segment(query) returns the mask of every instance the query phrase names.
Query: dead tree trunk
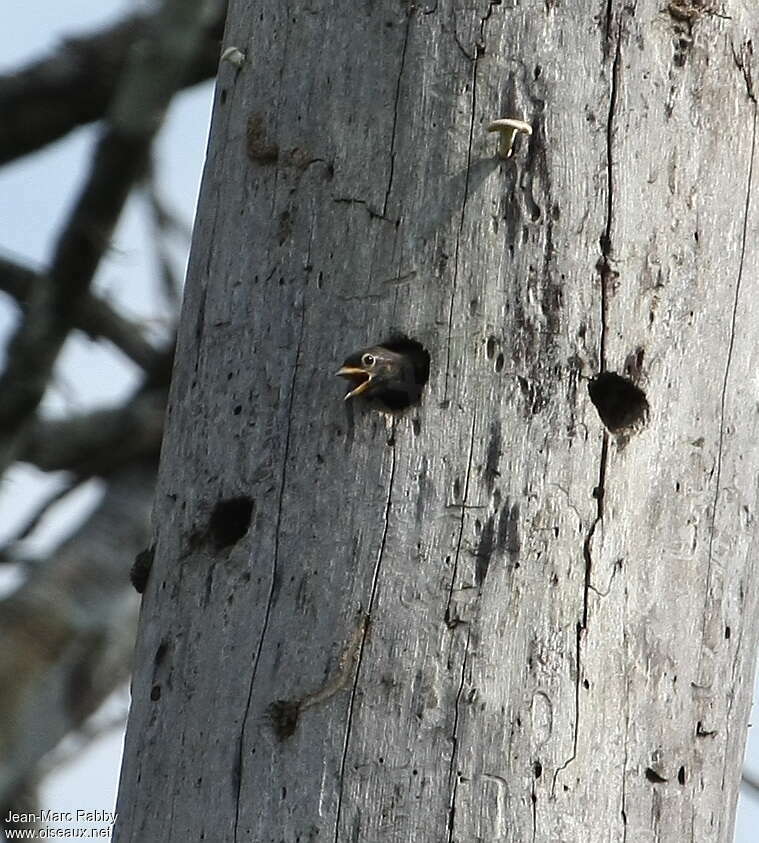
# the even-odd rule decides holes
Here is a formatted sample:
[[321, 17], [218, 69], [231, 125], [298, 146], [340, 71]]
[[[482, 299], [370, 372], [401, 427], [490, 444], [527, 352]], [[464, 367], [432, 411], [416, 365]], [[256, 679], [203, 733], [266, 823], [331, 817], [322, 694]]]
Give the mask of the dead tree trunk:
[[[189, 277], [156, 508], [155, 561], [143, 607], [115, 840], [336, 841], [730, 841], [757, 640], [756, 518], [757, 496], [757, 191], [753, 184], [756, 118], [751, 46], [752, 4], [738, 0], [721, 12], [704, 2], [537, 2], [280, 4], [232, 4], [225, 42], [246, 54], [242, 66], [222, 63]], [[432, 371], [419, 407], [391, 417], [343, 398], [334, 372], [346, 355], [397, 330], [423, 343], [432, 355]], [[534, 127], [509, 160], [498, 159], [487, 124], [499, 117], [521, 117]]]

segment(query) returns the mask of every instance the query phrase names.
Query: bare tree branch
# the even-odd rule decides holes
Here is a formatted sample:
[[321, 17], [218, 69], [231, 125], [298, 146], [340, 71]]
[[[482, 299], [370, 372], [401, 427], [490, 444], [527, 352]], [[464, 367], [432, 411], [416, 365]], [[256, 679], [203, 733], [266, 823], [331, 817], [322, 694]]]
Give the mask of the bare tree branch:
[[155, 461], [133, 463], [113, 475], [101, 504], [80, 529], [59, 547], [53, 563], [37, 566], [28, 581], [1, 605], [0, 632], [4, 644], [0, 651], [0, 745], [4, 748], [0, 761], [0, 804], [5, 805], [23, 782], [29, 781], [41, 759], [69, 732], [77, 728], [128, 675], [137, 605], [136, 596], [127, 579], [133, 557], [147, 544], [149, 515], [155, 479]]
[[138, 394], [127, 405], [97, 411], [59, 420], [36, 420], [25, 433], [17, 459], [32, 463], [44, 471], [69, 470], [79, 477], [98, 475], [106, 476], [134, 459], [158, 454], [162, 436], [167, 390], [159, 388]]
[[[81, 330], [93, 339], [102, 338], [108, 340], [136, 364], [147, 371], [156, 365], [160, 353], [145, 339], [141, 326], [136, 322], [121, 315], [106, 301], [91, 293], [86, 293], [81, 299], [78, 309], [73, 317], [73, 326]], [[0, 257], [0, 289], [14, 297], [23, 308], [27, 305], [34, 285], [40, 281], [39, 274], [29, 268], [4, 258]]]
[[[7, 833], [11, 832], [30, 833], [35, 834], [39, 827], [36, 818], [39, 814], [39, 783], [41, 776], [36, 772], [25, 781], [20, 782], [17, 788], [6, 798], [5, 803], [0, 808], [0, 827], [6, 834], [5, 839], [9, 839]], [[14, 815], [6, 822], [12, 811]]]
[[123, 705], [115, 714], [104, 716], [97, 712], [89, 718], [74, 732], [70, 735], [44, 759], [37, 771], [37, 775], [42, 779], [48, 774], [75, 761], [95, 742], [115, 732], [123, 732], [127, 721], [129, 704], [128, 693]]
[[34, 412], [46, 388], [54, 363], [92, 279], [132, 186], [142, 174], [148, 161], [150, 145], [170, 100], [196, 55], [209, 20], [216, 18], [219, 5], [211, 0], [167, 0], [152, 20], [149, 33], [132, 49], [127, 69], [110, 111], [109, 123], [97, 146], [91, 171], [76, 206], [58, 241], [47, 280], [40, 277], [33, 287], [26, 316], [10, 343], [7, 367], [0, 379], [0, 438], [0, 469], [14, 459], [22, 428]]
[[[61, 137], [78, 126], [103, 118], [125, 67], [129, 53], [137, 42], [148, 32], [155, 16], [135, 15], [95, 34], [68, 39], [54, 55], [34, 63], [14, 74], [0, 78], [0, 112], [3, 116], [0, 126], [0, 164], [28, 154]], [[186, 67], [179, 86], [186, 87], [212, 77], [216, 71], [226, 8], [221, 8], [215, 17], [204, 26], [196, 60]]]
[[744, 767], [742, 774], [741, 782], [751, 791], [752, 797], [756, 798], [759, 797], [759, 778], [748, 772], [746, 768]]
[[83, 483], [87, 479], [76, 476], [63, 486], [45, 497], [23, 524], [16, 532], [15, 536], [0, 548], [0, 563], [14, 564], [22, 561], [14, 555], [14, 546], [30, 536], [37, 528], [39, 524], [49, 510]]
[[189, 244], [191, 237], [191, 227], [183, 225], [164, 203], [159, 194], [152, 167], [150, 174], [146, 180], [144, 194], [148, 205], [151, 234], [151, 244], [162, 294], [169, 306], [178, 313], [181, 300], [182, 279], [178, 276], [171, 258], [168, 241], [168, 236], [173, 232], [181, 234]]

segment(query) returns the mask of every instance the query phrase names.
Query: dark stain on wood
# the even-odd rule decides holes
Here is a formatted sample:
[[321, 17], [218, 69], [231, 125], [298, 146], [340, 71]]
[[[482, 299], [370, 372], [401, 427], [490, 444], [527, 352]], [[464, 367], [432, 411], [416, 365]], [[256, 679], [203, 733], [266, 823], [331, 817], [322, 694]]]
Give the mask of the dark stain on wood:
[[495, 513], [488, 518], [482, 529], [476, 551], [475, 572], [475, 583], [478, 588], [482, 585], [487, 575], [489, 568], [492, 554], [495, 548]]
[[548, 400], [541, 385], [539, 380], [529, 379], [518, 375], [517, 380], [526, 405], [525, 414], [528, 418], [532, 416], [537, 415], [547, 406]]
[[161, 666], [169, 650], [169, 642], [165, 640], [162, 640], [155, 652], [153, 663], [156, 670]]
[[519, 504], [516, 502], [509, 506], [508, 498], [500, 512], [497, 537], [497, 549], [508, 554], [512, 562], [516, 561], [519, 555], [521, 547], [519, 535], [519, 519], [520, 511]]
[[300, 710], [300, 702], [297, 700], [277, 700], [270, 705], [267, 710], [267, 715], [274, 731], [279, 740], [282, 741], [292, 736], [296, 731]]
[[490, 436], [487, 449], [484, 476], [485, 482], [489, 492], [492, 492], [496, 479], [500, 476], [499, 467], [500, 459], [502, 455], [502, 437], [500, 420], [496, 419], [491, 422], [490, 429]]
[[492, 360], [495, 355], [495, 352], [498, 345], [498, 340], [494, 335], [490, 335], [486, 342], [486, 355], [488, 359]]
[[138, 593], [142, 594], [145, 590], [154, 559], [154, 548], [150, 547], [142, 551], [136, 556], [129, 575], [130, 581], [133, 586]]
[[673, 32], [672, 42], [673, 46], [673, 64], [681, 69], [685, 65], [694, 41], [694, 27], [703, 16], [712, 14], [716, 11], [711, 0], [671, 0], [666, 7], [671, 19]]
[[415, 507], [415, 521], [418, 526], [422, 524], [425, 506], [425, 503], [428, 499], [429, 480], [428, 469], [428, 458], [423, 454], [418, 477], [418, 492]]
[[286, 209], [279, 215], [278, 232], [278, 242], [281, 247], [289, 238], [292, 230], [292, 224], [290, 210]]
[[624, 371], [627, 377], [637, 384], [641, 377], [644, 358], [645, 356], [645, 350], [639, 346], [627, 356], [624, 366]]
[[267, 140], [263, 114], [253, 112], [248, 119], [246, 133], [246, 152], [249, 160], [264, 165], [270, 165], [276, 163], [279, 157], [279, 146]]

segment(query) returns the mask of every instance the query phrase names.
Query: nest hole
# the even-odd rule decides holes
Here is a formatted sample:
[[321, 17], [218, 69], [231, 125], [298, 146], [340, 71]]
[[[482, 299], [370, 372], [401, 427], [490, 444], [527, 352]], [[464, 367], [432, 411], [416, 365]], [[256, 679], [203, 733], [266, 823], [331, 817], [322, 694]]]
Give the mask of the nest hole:
[[[380, 408], [392, 412], [402, 411], [419, 402], [430, 373], [430, 354], [420, 342], [402, 334], [394, 334], [376, 345], [357, 352], [347, 358], [338, 374], [349, 379], [353, 387], [346, 397], [358, 397], [375, 404]], [[386, 369], [382, 377], [372, 369], [374, 362], [365, 364], [365, 360], [382, 360], [383, 352], [391, 352], [399, 357], [393, 362], [384, 364]], [[397, 371], [392, 372], [393, 365]]]
[[610, 432], [619, 433], [639, 428], [647, 422], [649, 406], [645, 393], [629, 379], [614, 372], [602, 372], [589, 382], [588, 389], [590, 398], [598, 413], [601, 420]]
[[247, 533], [251, 523], [254, 505], [253, 499], [246, 496], [240, 496], [219, 501], [215, 505], [209, 521], [208, 535], [216, 548], [220, 550], [235, 544]]
[[394, 401], [385, 401], [392, 410], [401, 410], [418, 403], [424, 388], [429, 378], [430, 370], [430, 355], [426, 348], [419, 342], [402, 334], [395, 334], [380, 344], [390, 350], [405, 356], [411, 361], [414, 373], [415, 384], [408, 394], [396, 396]]

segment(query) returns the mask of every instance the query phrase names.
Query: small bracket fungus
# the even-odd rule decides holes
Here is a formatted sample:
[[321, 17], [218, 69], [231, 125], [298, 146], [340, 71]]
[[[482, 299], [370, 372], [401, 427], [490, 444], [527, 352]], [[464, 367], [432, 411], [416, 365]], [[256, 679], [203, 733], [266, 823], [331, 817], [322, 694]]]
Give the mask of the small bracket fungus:
[[498, 132], [500, 136], [498, 151], [499, 158], [506, 159], [511, 157], [513, 153], [513, 146], [515, 135], [519, 132], [527, 134], [529, 137], [532, 133], [532, 129], [531, 125], [524, 121], [510, 118], [504, 118], [493, 121], [487, 127], [488, 132]]
[[246, 60], [246, 54], [236, 46], [229, 46], [221, 53], [221, 61], [230, 63], [238, 70], [242, 67]]

